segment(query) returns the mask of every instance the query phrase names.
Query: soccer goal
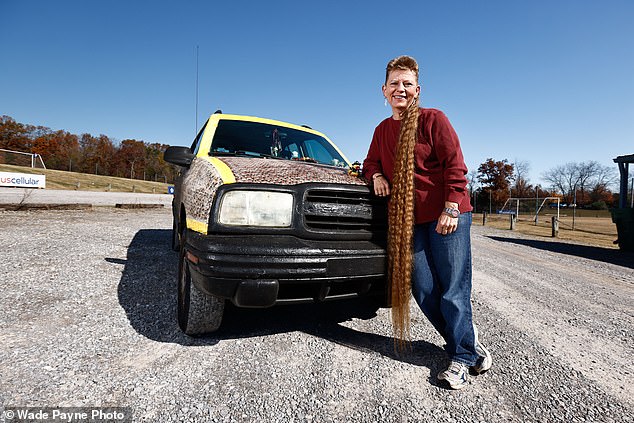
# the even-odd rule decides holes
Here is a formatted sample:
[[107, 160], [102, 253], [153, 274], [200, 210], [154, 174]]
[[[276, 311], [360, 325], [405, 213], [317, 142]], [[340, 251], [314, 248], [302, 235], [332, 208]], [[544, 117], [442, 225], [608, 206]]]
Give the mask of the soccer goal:
[[18, 166], [29, 166], [32, 168], [40, 168], [47, 169], [40, 155], [35, 153], [28, 153], [9, 150], [4, 149], [0, 149], [0, 163]]
[[502, 208], [498, 210], [498, 214], [514, 214], [519, 219], [520, 215], [530, 216], [531, 220], [537, 223], [540, 211], [546, 207], [552, 209], [556, 209], [557, 217], [559, 221], [560, 197], [548, 197], [540, 198], [536, 197], [532, 198], [518, 198], [510, 197], [504, 204]]

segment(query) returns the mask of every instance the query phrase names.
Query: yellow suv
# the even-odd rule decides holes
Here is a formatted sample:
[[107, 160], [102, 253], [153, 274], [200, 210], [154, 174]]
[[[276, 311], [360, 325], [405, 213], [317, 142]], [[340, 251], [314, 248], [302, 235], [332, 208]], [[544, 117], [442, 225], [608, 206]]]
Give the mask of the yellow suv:
[[343, 153], [323, 134], [310, 128], [274, 120], [216, 112], [208, 119], [190, 147], [170, 147], [165, 153], [165, 160], [182, 168], [175, 186], [173, 205], [173, 248], [180, 252], [178, 284], [178, 324], [187, 335], [198, 335], [215, 331], [221, 324], [225, 302], [229, 300], [238, 307], [268, 307], [279, 304], [342, 299], [368, 295], [384, 305], [386, 296], [386, 203], [372, 195], [365, 180], [355, 175]]

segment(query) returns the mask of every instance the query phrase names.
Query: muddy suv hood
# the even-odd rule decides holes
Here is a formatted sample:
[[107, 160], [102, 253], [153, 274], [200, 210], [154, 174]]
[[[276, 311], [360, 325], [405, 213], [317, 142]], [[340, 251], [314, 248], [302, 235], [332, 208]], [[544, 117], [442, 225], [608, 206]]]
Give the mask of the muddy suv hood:
[[362, 178], [348, 175], [347, 168], [341, 168], [318, 164], [298, 161], [276, 159], [235, 157], [214, 157], [226, 164], [232, 173], [237, 183], [260, 183], [286, 185], [293, 185], [311, 182], [322, 183], [331, 183], [361, 185], [368, 185]]

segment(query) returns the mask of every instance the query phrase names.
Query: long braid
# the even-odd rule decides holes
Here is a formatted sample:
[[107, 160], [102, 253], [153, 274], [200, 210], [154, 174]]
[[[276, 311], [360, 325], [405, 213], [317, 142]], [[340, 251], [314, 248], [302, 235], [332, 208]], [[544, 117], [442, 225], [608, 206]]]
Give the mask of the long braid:
[[388, 274], [391, 290], [392, 312], [392, 321], [398, 349], [403, 350], [406, 344], [410, 342], [410, 309], [411, 281], [413, 258], [414, 196], [414, 151], [418, 129], [419, 113], [419, 101], [418, 96], [403, 113], [394, 167], [394, 175], [389, 206], [388, 222], [389, 226], [388, 239]]

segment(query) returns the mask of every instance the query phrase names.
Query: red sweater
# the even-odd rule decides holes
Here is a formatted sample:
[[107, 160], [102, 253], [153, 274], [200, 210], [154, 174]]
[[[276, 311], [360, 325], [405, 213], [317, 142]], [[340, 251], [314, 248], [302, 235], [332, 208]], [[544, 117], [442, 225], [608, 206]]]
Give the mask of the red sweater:
[[[445, 201], [457, 203], [461, 213], [472, 211], [468, 192], [466, 188], [467, 182], [466, 177], [467, 171], [458, 137], [445, 114], [437, 109], [420, 108], [420, 114], [418, 139], [415, 148], [415, 224], [431, 222], [438, 219], [444, 207]], [[363, 163], [363, 175], [370, 180], [374, 173], [381, 172], [392, 184], [394, 163], [401, 122], [390, 117], [381, 122], [375, 129], [372, 141], [366, 158]]]

